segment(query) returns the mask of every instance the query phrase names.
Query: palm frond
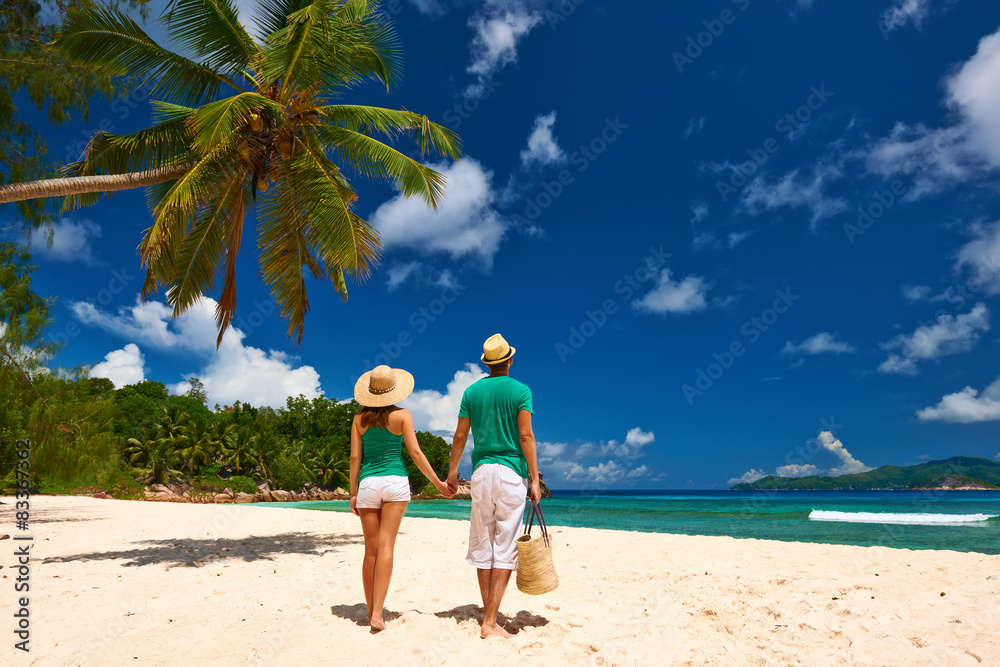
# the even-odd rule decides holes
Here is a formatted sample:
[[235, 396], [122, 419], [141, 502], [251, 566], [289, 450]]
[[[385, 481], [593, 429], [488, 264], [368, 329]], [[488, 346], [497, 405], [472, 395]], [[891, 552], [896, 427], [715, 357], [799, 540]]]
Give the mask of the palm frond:
[[304, 321], [309, 309], [309, 305], [303, 272], [307, 267], [315, 277], [322, 279], [325, 271], [310, 251], [307, 236], [308, 229], [307, 215], [299, 206], [301, 192], [295, 186], [287, 161], [282, 167], [279, 182], [257, 209], [258, 227], [258, 243], [261, 273], [281, 311], [281, 316], [287, 320], [287, 335], [301, 343], [304, 331]]
[[241, 174], [234, 172], [215, 198], [201, 213], [191, 229], [185, 234], [173, 263], [175, 273], [166, 283], [167, 302], [173, 307], [174, 316], [183, 313], [204, 294], [212, 289], [220, 261], [225, 251], [233, 255], [233, 248], [225, 248], [224, 241], [231, 227], [235, 226], [242, 230], [245, 207], [244, 191], [245, 185]]
[[335, 150], [349, 165], [365, 176], [390, 180], [396, 184], [405, 196], [420, 195], [425, 202], [436, 209], [440, 200], [444, 195], [445, 178], [435, 170], [364, 134], [350, 130], [339, 128], [325, 128], [320, 134], [325, 143]]
[[379, 261], [380, 238], [376, 230], [350, 209], [356, 196], [344, 179], [336, 165], [324, 155], [318, 142], [304, 141], [302, 150], [291, 163], [297, 190], [306, 205], [305, 209], [311, 222], [309, 230], [310, 243], [316, 248], [329, 273], [333, 274], [341, 269], [357, 276], [362, 280], [367, 279], [372, 267]]
[[270, 130], [280, 127], [284, 116], [282, 107], [274, 101], [255, 92], [245, 92], [237, 95], [203, 105], [189, 116], [189, 125], [193, 134], [192, 148], [200, 154], [205, 154], [236, 139], [233, 134], [250, 123], [251, 114], [255, 113], [262, 114], [266, 119]]
[[94, 4], [68, 13], [53, 43], [73, 62], [97, 69], [114, 76], [132, 76], [154, 84], [150, 94], [162, 93], [180, 103], [196, 105], [214, 98], [224, 84], [240, 90], [229, 78], [205, 65], [196, 63], [156, 44], [138, 24], [117, 7]]
[[397, 110], [358, 105], [331, 105], [319, 108], [329, 126], [342, 128], [365, 134], [381, 133], [393, 138], [403, 133], [415, 138], [424, 153], [432, 151], [455, 160], [461, 156], [461, 141], [455, 132], [430, 120], [425, 116], [405, 110]]
[[330, 91], [371, 79], [382, 81], [388, 89], [397, 82], [401, 73], [401, 60], [395, 32], [387, 18], [370, 3], [338, 0], [314, 0], [295, 9], [288, 16], [287, 24], [272, 34], [263, 52], [262, 76], [269, 85], [280, 82], [284, 94], [291, 82], [322, 82], [324, 89]]
[[248, 65], [259, 49], [240, 22], [238, 11], [232, 0], [172, 0], [164, 13], [168, 33], [174, 41], [197, 54], [204, 64], [214, 70], [224, 73], [231, 78], [236, 78]]

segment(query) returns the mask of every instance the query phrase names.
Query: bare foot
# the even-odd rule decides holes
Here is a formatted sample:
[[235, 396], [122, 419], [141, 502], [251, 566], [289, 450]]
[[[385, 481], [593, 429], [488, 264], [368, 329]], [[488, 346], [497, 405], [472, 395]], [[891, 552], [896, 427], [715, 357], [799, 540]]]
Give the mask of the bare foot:
[[513, 635], [500, 626], [495, 624], [488, 625], [484, 624], [481, 629], [481, 638], [485, 638], [489, 636], [498, 636], [504, 639], [508, 639], [514, 636]]

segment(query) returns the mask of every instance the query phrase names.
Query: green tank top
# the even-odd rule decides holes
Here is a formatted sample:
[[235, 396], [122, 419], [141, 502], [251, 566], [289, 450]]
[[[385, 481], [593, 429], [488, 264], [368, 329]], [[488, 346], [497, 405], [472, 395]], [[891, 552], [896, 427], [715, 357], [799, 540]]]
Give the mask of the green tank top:
[[401, 455], [402, 435], [395, 435], [386, 429], [370, 427], [362, 434], [363, 454], [363, 462], [359, 477], [359, 482], [367, 477], [396, 475], [407, 476], [407, 471]]

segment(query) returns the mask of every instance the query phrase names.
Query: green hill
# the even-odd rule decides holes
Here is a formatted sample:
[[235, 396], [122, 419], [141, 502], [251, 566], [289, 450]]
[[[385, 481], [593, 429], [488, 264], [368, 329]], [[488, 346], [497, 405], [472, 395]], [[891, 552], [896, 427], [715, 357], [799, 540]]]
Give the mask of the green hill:
[[1000, 488], [1000, 462], [983, 458], [958, 456], [944, 460], [932, 461], [908, 467], [884, 466], [864, 473], [836, 476], [813, 476], [796, 478], [767, 476], [755, 482], [735, 484], [730, 490], [906, 490], [922, 488], [936, 488], [949, 478], [960, 478], [971, 483], [980, 482], [991, 488]]

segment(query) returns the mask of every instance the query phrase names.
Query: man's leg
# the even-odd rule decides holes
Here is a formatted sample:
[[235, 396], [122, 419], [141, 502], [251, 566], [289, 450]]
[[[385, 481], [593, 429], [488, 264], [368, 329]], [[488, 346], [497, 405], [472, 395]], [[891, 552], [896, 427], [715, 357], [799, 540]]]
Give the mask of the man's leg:
[[527, 482], [506, 466], [496, 466], [498, 481], [495, 491], [495, 505], [493, 539], [493, 567], [491, 572], [488, 598], [484, 611], [484, 621], [481, 631], [481, 636], [496, 635], [507, 637], [513, 636], [497, 624], [497, 615], [512, 572], [517, 565], [516, 539], [521, 532], [527, 487]]
[[496, 623], [498, 611], [511, 575], [511, 570], [494, 568], [490, 572], [489, 597], [485, 604], [484, 621], [481, 630], [481, 636], [485, 637], [493, 635], [509, 638], [514, 636]]
[[491, 575], [492, 569], [485, 569], [477, 568], [477, 575], [484, 611], [484, 613], [488, 603], [491, 580]]

